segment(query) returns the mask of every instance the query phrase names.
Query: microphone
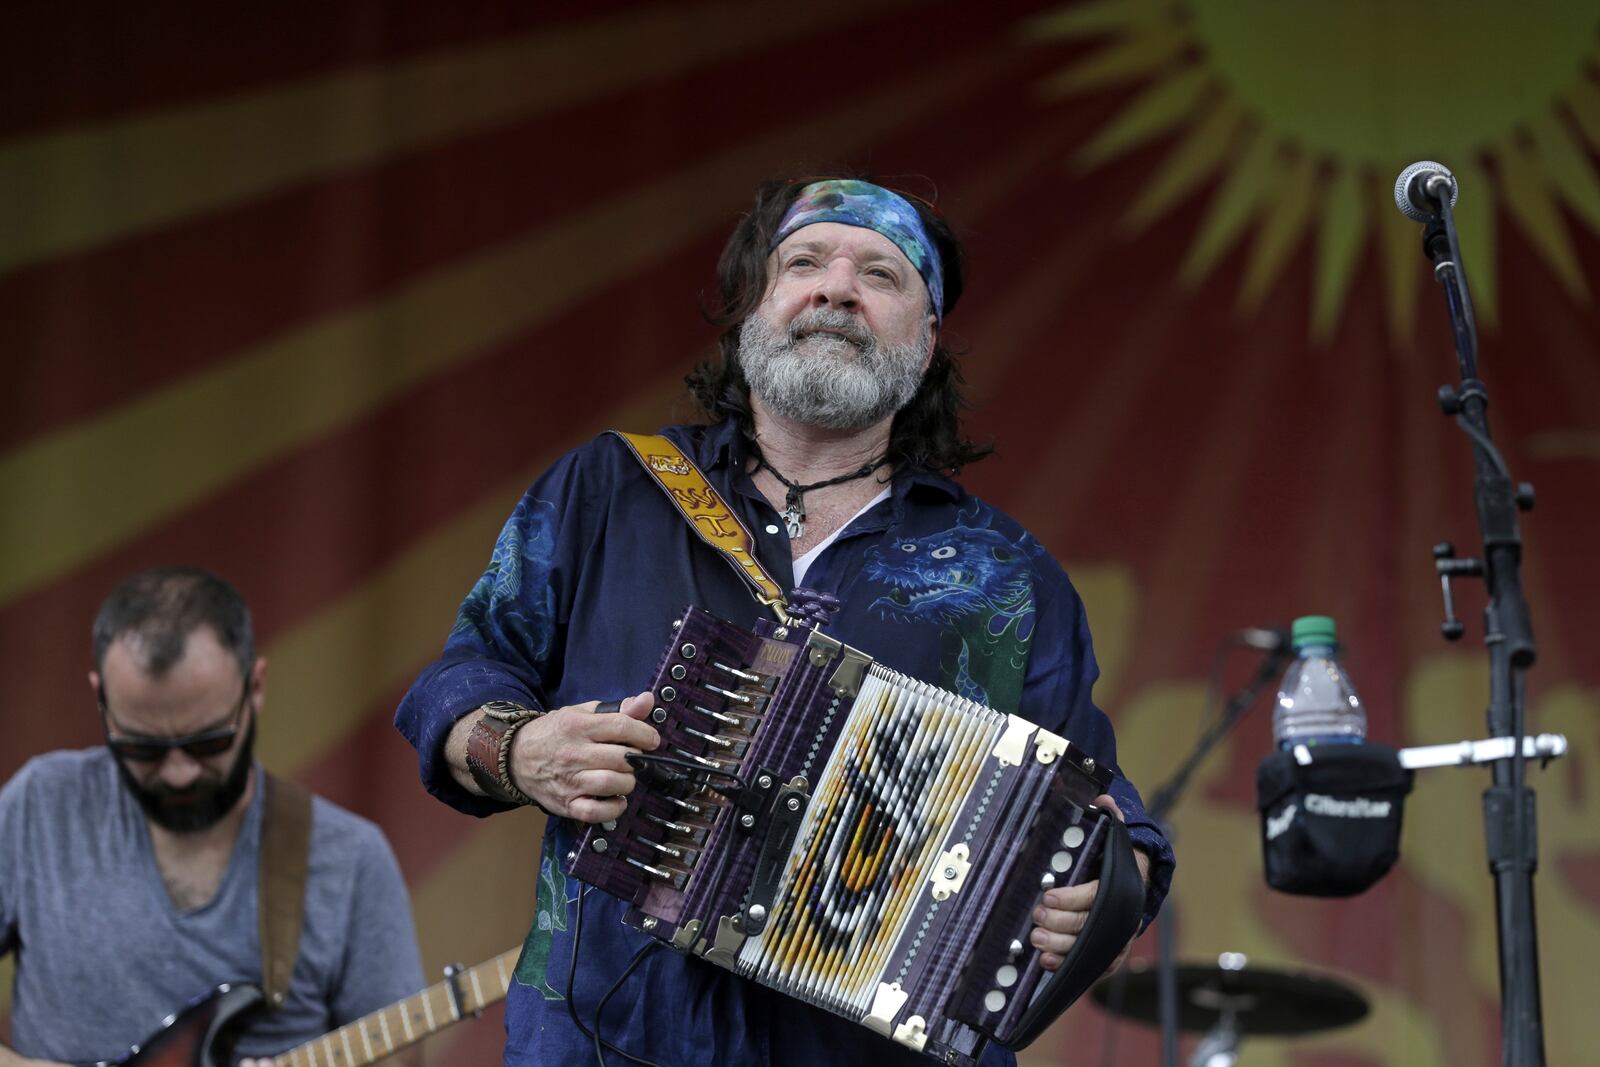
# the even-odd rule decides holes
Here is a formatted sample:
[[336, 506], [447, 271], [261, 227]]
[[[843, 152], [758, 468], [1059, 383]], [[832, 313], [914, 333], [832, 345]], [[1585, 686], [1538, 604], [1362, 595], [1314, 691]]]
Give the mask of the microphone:
[[1426, 223], [1440, 214], [1440, 200], [1447, 188], [1451, 209], [1455, 206], [1459, 193], [1457, 181], [1451, 171], [1442, 164], [1431, 161], [1419, 161], [1404, 168], [1397, 177], [1394, 192], [1396, 206], [1405, 217], [1419, 223]]
[[1248, 627], [1235, 632], [1233, 638], [1239, 644], [1264, 652], [1278, 652], [1286, 650], [1290, 647], [1290, 635], [1287, 629], [1275, 627], [1266, 628]]

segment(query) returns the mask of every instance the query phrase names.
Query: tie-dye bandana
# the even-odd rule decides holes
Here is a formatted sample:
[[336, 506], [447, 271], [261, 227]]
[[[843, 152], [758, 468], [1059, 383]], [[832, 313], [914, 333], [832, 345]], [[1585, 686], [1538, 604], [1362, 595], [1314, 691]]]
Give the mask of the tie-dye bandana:
[[942, 263], [915, 207], [900, 195], [869, 182], [851, 179], [830, 179], [809, 184], [801, 192], [784, 217], [772, 242], [772, 249], [802, 227], [817, 223], [832, 222], [871, 229], [883, 235], [899, 248], [922, 277], [928, 289], [936, 317], [941, 319], [944, 308]]

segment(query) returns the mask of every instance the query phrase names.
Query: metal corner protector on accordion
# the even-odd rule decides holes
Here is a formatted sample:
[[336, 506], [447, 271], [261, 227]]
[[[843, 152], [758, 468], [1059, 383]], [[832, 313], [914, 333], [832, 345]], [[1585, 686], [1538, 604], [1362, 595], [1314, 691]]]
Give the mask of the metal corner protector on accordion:
[[[588, 829], [571, 859], [571, 875], [630, 904], [625, 923], [753, 981], [858, 1022], [895, 1041], [951, 1064], [974, 1063], [988, 1039], [1015, 1050], [1028, 1044], [1100, 975], [1139, 928], [1145, 893], [1121, 822], [1091, 803], [1110, 786], [1111, 772], [1065, 738], [889, 669], [813, 627], [758, 621], [753, 632], [691, 607], [677, 623], [654, 680], [652, 720], [663, 744], [635, 762], [639, 780], [622, 817]], [[1059, 970], [1045, 972], [1031, 943], [1032, 913], [1046, 888], [1101, 879], [1087, 925]]]

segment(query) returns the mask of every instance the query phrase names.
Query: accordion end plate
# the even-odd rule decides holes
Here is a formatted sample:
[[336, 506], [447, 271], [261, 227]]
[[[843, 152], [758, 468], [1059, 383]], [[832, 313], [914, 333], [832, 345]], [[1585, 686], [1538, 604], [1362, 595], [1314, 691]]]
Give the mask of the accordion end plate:
[[868, 670], [874, 662], [871, 658], [857, 650], [844, 646], [842, 661], [828, 681], [829, 688], [839, 696], [854, 698], [858, 693]]
[[673, 947], [681, 951], [689, 951], [698, 937], [701, 926], [701, 920], [695, 919], [686, 923], [678, 929], [671, 940]]
[[908, 1000], [910, 994], [898, 983], [879, 983], [870, 1012], [860, 1020], [862, 1025], [886, 1037], [894, 1036], [893, 1020]]
[[894, 1040], [919, 1052], [923, 1051], [928, 1039], [928, 1035], [926, 1031], [926, 1022], [921, 1016], [913, 1015], [908, 1018], [906, 1022], [895, 1028], [893, 1035]]
[[1068, 743], [1066, 739], [1040, 728], [1035, 741], [1035, 757], [1039, 763], [1047, 765], [1056, 761], [1067, 751]]
[[806, 645], [809, 661], [813, 667], [821, 668], [837, 656], [843, 647], [842, 643], [813, 629], [807, 634]]
[[724, 916], [719, 919], [713, 946], [704, 953], [704, 957], [707, 961], [730, 970], [736, 969], [738, 954], [746, 939], [737, 916]]
[[1003, 766], [1020, 766], [1026, 757], [1028, 737], [1039, 728], [1034, 723], [1015, 715], [1008, 715], [1005, 729], [991, 751], [991, 755]]

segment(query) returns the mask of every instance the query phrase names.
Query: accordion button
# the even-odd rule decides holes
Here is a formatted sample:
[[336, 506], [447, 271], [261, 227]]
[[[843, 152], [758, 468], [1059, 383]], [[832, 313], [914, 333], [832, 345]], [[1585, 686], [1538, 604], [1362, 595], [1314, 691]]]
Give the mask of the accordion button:
[[1078, 826], [1071, 826], [1065, 831], [1062, 838], [1063, 844], [1070, 849], [1075, 849], [1082, 845], [1085, 838], [1084, 830]]
[[1004, 1008], [1007, 1000], [1006, 995], [1003, 991], [996, 989], [987, 993], [984, 1000], [984, 1005], [987, 1011], [992, 1012], [999, 1012]]
[[695, 657], [697, 653], [696, 645], [690, 643], [686, 643], [681, 646], [681, 654], [686, 659], [691, 659]]
[[1073, 857], [1071, 853], [1065, 851], [1055, 852], [1051, 859], [1050, 863], [1053, 871], [1057, 873], [1063, 873], [1067, 871], [1072, 867], [1073, 861]]
[[1054, 887], [1056, 883], [1055, 876], [1051, 873], [1045, 873], [1040, 882], [1041, 888], [1047, 890]]
[[1016, 983], [1018, 976], [1017, 968], [1009, 964], [1005, 964], [998, 968], [995, 978], [996, 982], [1003, 988], [1009, 988]]
[[686, 668], [681, 664], [676, 664], [671, 669], [670, 674], [673, 679], [681, 681], [686, 677]]

